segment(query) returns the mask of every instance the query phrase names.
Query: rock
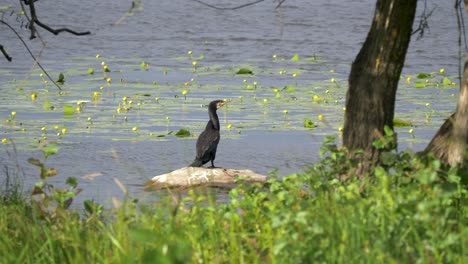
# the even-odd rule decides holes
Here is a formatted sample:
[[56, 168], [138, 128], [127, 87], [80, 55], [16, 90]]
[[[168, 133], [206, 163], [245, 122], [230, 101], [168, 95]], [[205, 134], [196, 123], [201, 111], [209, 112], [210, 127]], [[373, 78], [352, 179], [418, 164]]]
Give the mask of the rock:
[[231, 189], [238, 185], [237, 180], [242, 180], [241, 182], [253, 183], [254, 182], [264, 182], [267, 180], [267, 176], [261, 175], [249, 170], [243, 170], [219, 168], [189, 167], [185, 167], [165, 174], [153, 177], [146, 185], [144, 189], [149, 190], [169, 188], [184, 188], [196, 186], [205, 186], [225, 188]]

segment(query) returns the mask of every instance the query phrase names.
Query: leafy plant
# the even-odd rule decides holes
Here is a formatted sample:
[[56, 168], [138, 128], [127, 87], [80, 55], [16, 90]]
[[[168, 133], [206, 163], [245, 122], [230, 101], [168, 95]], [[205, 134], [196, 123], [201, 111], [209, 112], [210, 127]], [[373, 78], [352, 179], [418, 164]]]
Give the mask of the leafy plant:
[[58, 172], [55, 168], [47, 167], [45, 164], [48, 158], [58, 152], [57, 146], [50, 144], [42, 148], [43, 161], [33, 158], [28, 159], [29, 163], [39, 168], [40, 173], [39, 174], [41, 180], [35, 183], [35, 185], [32, 189], [31, 196], [34, 203], [44, 217], [56, 218], [58, 211], [69, 208], [73, 201], [73, 199], [77, 194], [81, 192], [81, 189], [77, 188], [78, 183], [75, 177], [70, 177], [66, 179], [65, 184], [69, 186], [68, 188], [57, 188], [46, 181], [50, 177], [56, 176]]

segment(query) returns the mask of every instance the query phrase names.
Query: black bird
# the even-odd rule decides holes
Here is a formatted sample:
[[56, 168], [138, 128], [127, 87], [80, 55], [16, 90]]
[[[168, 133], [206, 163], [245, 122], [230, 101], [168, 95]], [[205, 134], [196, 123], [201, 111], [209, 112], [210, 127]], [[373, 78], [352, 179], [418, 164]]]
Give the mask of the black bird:
[[215, 168], [214, 163], [218, 144], [220, 140], [220, 126], [218, 116], [216, 110], [223, 106], [226, 103], [222, 100], [216, 100], [211, 102], [208, 107], [208, 111], [210, 120], [208, 122], [204, 131], [200, 135], [197, 141], [196, 146], [196, 158], [189, 167], [200, 167], [209, 161], [211, 161], [211, 168]]

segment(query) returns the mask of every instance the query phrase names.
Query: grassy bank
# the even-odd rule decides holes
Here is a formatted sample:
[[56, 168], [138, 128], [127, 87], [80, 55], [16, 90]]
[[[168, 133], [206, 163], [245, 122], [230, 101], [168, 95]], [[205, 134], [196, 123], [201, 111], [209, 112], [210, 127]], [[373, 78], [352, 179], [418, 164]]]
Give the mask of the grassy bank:
[[88, 200], [81, 211], [67, 209], [52, 196], [39, 202], [29, 201], [29, 197], [18, 197], [17, 192], [4, 193], [0, 206], [0, 250], [3, 263], [372, 263], [466, 263], [468, 234], [466, 172], [443, 169], [437, 160], [419, 160], [409, 153], [386, 153], [384, 166], [376, 168], [373, 180], [340, 182], [335, 178], [350, 165], [343, 153], [337, 151], [330, 142], [321, 149], [326, 154], [322, 161], [303, 173], [285, 177], [280, 181], [272, 179], [265, 185], [240, 186], [230, 192], [231, 200], [225, 204], [217, 204], [203, 190], [191, 190], [184, 199], [169, 199], [153, 204], [144, 204], [127, 198], [118, 209], [106, 209]]

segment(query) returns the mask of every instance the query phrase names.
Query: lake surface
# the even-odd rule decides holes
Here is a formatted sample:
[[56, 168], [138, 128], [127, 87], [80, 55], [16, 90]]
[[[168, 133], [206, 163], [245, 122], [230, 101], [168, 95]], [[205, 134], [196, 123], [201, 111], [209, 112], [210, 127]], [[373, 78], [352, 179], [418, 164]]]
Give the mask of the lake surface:
[[[38, 178], [38, 169], [26, 162], [29, 157], [41, 158], [40, 144], [53, 143], [59, 147], [59, 152], [47, 160], [47, 164], [57, 169], [59, 174], [49, 180], [59, 185], [69, 176], [77, 177], [84, 191], [79, 198], [108, 202], [112, 196], [122, 197], [122, 193], [113, 180], [117, 177], [129, 190], [131, 196], [149, 196], [142, 193], [140, 185], [153, 176], [186, 166], [194, 159], [196, 138], [208, 121], [206, 105], [212, 100], [225, 98], [233, 101], [219, 111], [222, 135], [215, 164], [222, 167], [249, 168], [263, 174], [273, 171], [280, 176], [300, 171], [319, 159], [318, 150], [325, 135], [334, 135], [340, 140], [339, 129], [343, 122], [343, 108], [350, 66], [369, 30], [375, 5], [374, 1], [287, 0], [277, 11], [272, 0], [235, 11], [215, 10], [189, 0], [146, 1], [130, 15], [125, 15], [130, 6], [130, 1], [84, 1], [47, 1], [36, 3], [38, 13], [43, 22], [55, 27], [64, 26], [83, 31], [91, 31], [93, 35], [78, 37], [63, 33], [56, 37], [40, 29], [41, 36], [47, 44], [44, 48], [38, 38], [30, 42], [28, 30], [18, 28], [22, 17], [10, 16], [11, 10], [20, 10], [14, 6], [1, 17], [16, 28], [45, 68], [56, 79], [61, 71], [66, 76], [62, 94], [46, 79], [13, 33], [4, 26], [0, 26], [0, 43], [7, 47], [13, 63], [0, 58], [0, 116], [1, 122], [0, 137], [15, 143], [16, 153], [11, 144], [3, 144], [0, 153], [0, 164], [14, 174], [18, 163], [24, 176], [25, 186], [30, 187]], [[429, 22], [430, 29], [421, 40], [412, 39], [397, 98], [396, 117], [411, 122], [411, 127], [398, 128], [400, 149], [410, 148], [416, 151], [423, 149], [446, 117], [455, 109], [458, 86], [442, 85], [443, 76], [439, 70], [452, 82], [458, 83], [457, 38], [456, 19], [452, 4], [428, 0], [427, 9], [436, 8]], [[193, 135], [187, 138], [173, 136], [181, 128], [189, 129]], [[312, 130], [303, 127], [304, 118], [309, 118], [318, 126]], [[73, 115], [64, 115], [64, 105], [79, 108]], [[255, 75], [235, 75], [240, 68], [250, 68]], [[434, 73], [428, 80], [415, 78], [419, 72]], [[206, 1], [227, 8], [233, 1]], [[103, 61], [111, 71], [103, 72]], [[82, 178], [90, 175], [98, 176], [90, 180]], [[424, 7], [420, 2], [419, 15]], [[239, 5], [249, 1], [235, 1]], [[299, 60], [291, 60], [296, 53]], [[91, 67], [95, 74], [87, 73]], [[414, 128], [414, 135], [407, 131]]]

